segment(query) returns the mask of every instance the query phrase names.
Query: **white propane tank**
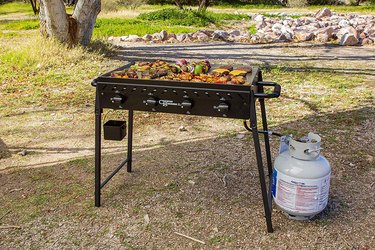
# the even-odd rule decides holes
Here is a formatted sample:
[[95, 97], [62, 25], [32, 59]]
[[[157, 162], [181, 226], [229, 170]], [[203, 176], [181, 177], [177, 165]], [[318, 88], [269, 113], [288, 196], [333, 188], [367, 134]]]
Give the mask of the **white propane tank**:
[[327, 205], [329, 193], [330, 180], [331, 170], [330, 165], [326, 158], [320, 155], [320, 145], [321, 139], [319, 135], [310, 132], [307, 137], [298, 141], [288, 137], [289, 145], [288, 149], [281, 152], [275, 160], [273, 176], [272, 193], [275, 203], [280, 209], [288, 214], [290, 219], [303, 220], [310, 219], [322, 211]]

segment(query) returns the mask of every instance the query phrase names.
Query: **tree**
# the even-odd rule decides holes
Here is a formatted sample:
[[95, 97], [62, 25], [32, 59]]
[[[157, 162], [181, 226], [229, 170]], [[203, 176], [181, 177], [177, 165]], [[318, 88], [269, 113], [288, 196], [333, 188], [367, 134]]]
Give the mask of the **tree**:
[[182, 4], [180, 1], [181, 0], [175, 0], [175, 3], [177, 7], [181, 10], [183, 9], [183, 5]]
[[79, 44], [84, 45], [88, 45], [91, 39], [93, 30], [97, 16], [101, 9], [101, 0], [78, 0], [76, 4], [72, 15], [67, 14], [63, 0], [40, 0], [40, 29], [42, 34], [48, 37], [52, 37], [63, 43], [66, 43], [72, 46]]
[[210, 0], [200, 0], [198, 1], [199, 3], [198, 11], [205, 11], [209, 5], [210, 4]]
[[[198, 0], [198, 11], [205, 11], [209, 5], [210, 4], [210, 0]], [[175, 0], [175, 3], [178, 8], [182, 10], [183, 9], [183, 5], [181, 0]]]

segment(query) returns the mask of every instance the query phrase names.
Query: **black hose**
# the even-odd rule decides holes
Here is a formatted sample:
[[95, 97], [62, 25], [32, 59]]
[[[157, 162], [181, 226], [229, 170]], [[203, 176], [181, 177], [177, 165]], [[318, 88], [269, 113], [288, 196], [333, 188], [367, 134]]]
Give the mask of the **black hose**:
[[[273, 135], [280, 137], [283, 135], [280, 134], [275, 132], [269, 131], [258, 130], [258, 133], [264, 134]], [[251, 132], [252, 132], [252, 130], [248, 125], [246, 120], [243, 121], [244, 126], [246, 129], [247, 130]]]

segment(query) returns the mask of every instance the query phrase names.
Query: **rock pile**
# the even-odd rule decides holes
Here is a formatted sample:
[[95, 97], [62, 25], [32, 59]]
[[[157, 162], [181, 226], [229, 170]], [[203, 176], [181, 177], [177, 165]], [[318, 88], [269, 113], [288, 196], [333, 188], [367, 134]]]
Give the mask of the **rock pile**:
[[[371, 44], [375, 44], [375, 16], [366, 15], [344, 14], [337, 14], [331, 11], [327, 8], [323, 8], [313, 16], [306, 16], [298, 18], [294, 18], [286, 16], [276, 18], [272, 18], [261, 15], [253, 15], [250, 25], [255, 25], [257, 29], [256, 34], [252, 34], [245, 30], [231, 30], [227, 31], [223, 30], [201, 30], [193, 33], [179, 34], [169, 34], [164, 30], [159, 33], [152, 34], [147, 34], [142, 37], [136, 35], [132, 35], [120, 37], [120, 41], [129, 42], [142, 42], [159, 43], [164, 42], [168, 43], [189, 42], [205, 42], [213, 40], [218, 40], [234, 42], [264, 43], [279, 42], [293, 42], [313, 41], [322, 42], [336, 41], [341, 45], [350, 45]], [[110, 37], [109, 40], [114, 40], [114, 37]]]
[[374, 44], [375, 38], [375, 16], [347, 14], [336, 14], [325, 8], [316, 13], [315, 16], [303, 17], [295, 19], [290, 18], [280, 19], [279, 18], [273, 19], [259, 15], [254, 18], [258, 32], [253, 36], [257, 39], [268, 42], [289, 41], [310, 41], [314, 40], [320, 42], [326, 42], [336, 40], [342, 45]]

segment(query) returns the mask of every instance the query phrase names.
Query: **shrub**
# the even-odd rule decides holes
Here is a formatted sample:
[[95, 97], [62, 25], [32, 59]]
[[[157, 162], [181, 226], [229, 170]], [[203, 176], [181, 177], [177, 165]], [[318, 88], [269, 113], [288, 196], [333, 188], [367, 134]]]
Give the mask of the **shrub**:
[[127, 7], [131, 9], [135, 9], [141, 6], [142, 5], [147, 3], [147, 0], [119, 0], [119, 2], [121, 5], [125, 5]]
[[308, 4], [308, 0], [288, 0], [288, 6], [293, 8], [297, 8], [306, 7]]
[[160, 10], [156, 11], [147, 13], [143, 13], [138, 16], [139, 19], [150, 21], [163, 21], [164, 23], [176, 25], [193, 26], [202, 27], [206, 26], [210, 24], [218, 24], [222, 20], [234, 20], [249, 19], [248, 15], [240, 14], [218, 13], [209, 12], [209, 11], [204, 12], [200, 12], [193, 10], [186, 9], [182, 10], [175, 8], [167, 8]]
[[117, 0], [102, 0], [101, 3], [101, 11], [105, 12], [109, 12], [118, 11], [120, 7], [119, 1]]

